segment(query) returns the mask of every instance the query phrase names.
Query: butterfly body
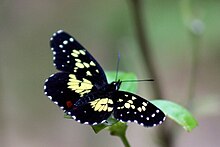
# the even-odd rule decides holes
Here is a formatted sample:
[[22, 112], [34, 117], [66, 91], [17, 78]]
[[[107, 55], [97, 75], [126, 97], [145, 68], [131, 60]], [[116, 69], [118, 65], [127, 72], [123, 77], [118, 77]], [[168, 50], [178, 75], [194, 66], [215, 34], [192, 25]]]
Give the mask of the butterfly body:
[[54, 55], [54, 65], [60, 72], [52, 75], [46, 80], [44, 88], [44, 93], [67, 114], [71, 116], [75, 121], [85, 124], [94, 125], [105, 122], [111, 115], [116, 119], [125, 122], [134, 122], [147, 127], [155, 126], [162, 123], [165, 119], [165, 115], [160, 109], [141, 97], [132, 93], [124, 91], [120, 91], [120, 87], [123, 81], [115, 81], [109, 84], [102, 68], [89, 52], [76, 41], [73, 37], [61, 30], [53, 34], [50, 44]]
[[[96, 90], [98, 91], [91, 93], [90, 93], [86, 95], [82, 98], [77, 101], [74, 105], [78, 107], [82, 106], [83, 105], [88, 104], [88, 102], [89, 102], [96, 99], [97, 97], [102, 96], [108, 96], [108, 97], [112, 95], [118, 91], [120, 87], [122, 82], [120, 80], [116, 82], [113, 82], [104, 86], [99, 89]], [[118, 99], [113, 97], [112, 100], [115, 101]]]

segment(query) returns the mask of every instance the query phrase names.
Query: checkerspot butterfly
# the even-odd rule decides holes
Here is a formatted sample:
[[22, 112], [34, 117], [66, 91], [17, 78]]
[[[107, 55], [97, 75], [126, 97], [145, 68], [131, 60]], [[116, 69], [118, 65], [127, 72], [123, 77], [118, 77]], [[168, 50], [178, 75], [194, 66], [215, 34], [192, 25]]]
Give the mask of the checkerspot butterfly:
[[54, 56], [53, 58], [55, 67], [61, 72], [53, 74], [45, 81], [44, 90], [45, 95], [47, 95], [49, 99], [59, 106], [66, 114], [71, 116], [76, 121], [84, 124], [93, 125], [99, 124], [104, 122], [111, 116], [120, 121], [127, 122], [134, 122], [147, 127], [155, 126], [162, 123], [165, 119], [164, 113], [158, 108], [148, 101], [135, 94], [128, 92], [119, 90], [122, 80], [115, 81], [109, 84], [107, 81], [106, 76], [102, 68], [90, 53], [71, 36], [62, 30], [60, 30], [53, 34], [50, 40], [50, 45]]

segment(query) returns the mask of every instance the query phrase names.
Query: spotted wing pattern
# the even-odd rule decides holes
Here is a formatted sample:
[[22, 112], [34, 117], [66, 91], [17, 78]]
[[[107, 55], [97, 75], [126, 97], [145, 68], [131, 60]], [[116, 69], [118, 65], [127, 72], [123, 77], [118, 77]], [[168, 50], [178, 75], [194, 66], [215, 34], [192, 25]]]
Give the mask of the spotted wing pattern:
[[113, 114], [116, 119], [125, 122], [134, 122], [139, 124], [143, 126], [150, 127], [155, 126], [160, 124], [165, 120], [165, 116], [163, 112], [158, 108], [148, 101], [142, 98], [141, 97], [131, 93], [123, 91], [119, 91], [114, 94], [118, 99], [115, 106], [114, 113], [115, 114]]
[[105, 121], [112, 115], [118, 120], [125, 122], [135, 122], [141, 125], [149, 127], [151, 126], [155, 126], [162, 123], [165, 119], [164, 113], [148, 101], [134, 94], [123, 91], [118, 91], [120, 86], [120, 81], [108, 84], [103, 69], [87, 50], [78, 43], [73, 37], [61, 30], [53, 34], [50, 40], [51, 50], [53, 51], [54, 59], [54, 65], [60, 72], [53, 74], [45, 81], [44, 92], [48, 97], [52, 101], [56, 104], [67, 114], [71, 116], [76, 121], [84, 124], [95, 125]]
[[[107, 98], [104, 96], [96, 94], [92, 96], [97, 97], [96, 99], [79, 107], [78, 107], [74, 105], [80, 98], [80, 93], [74, 91], [68, 88], [67, 87], [69, 80], [69, 75], [71, 74], [67, 73], [60, 72], [51, 76], [45, 83], [45, 93], [48, 97], [51, 100], [61, 108], [65, 113], [69, 115], [78, 122], [85, 124], [93, 125], [101, 123], [105, 121], [111, 114], [113, 110], [113, 102], [111, 99]], [[85, 81], [80, 84], [85, 84]]]
[[91, 54], [81, 45], [79, 44], [77, 40], [68, 34], [61, 30], [60, 30], [53, 34], [53, 35], [50, 40], [50, 45], [53, 52], [54, 58], [54, 64], [58, 70], [74, 74], [78, 80], [78, 76], [83, 77], [87, 77], [85, 78], [95, 84], [95, 86], [100, 87], [104, 85], [108, 84], [104, 72], [101, 67]]
[[[104, 110], [100, 112], [101, 108], [98, 109], [100, 102], [96, 101], [98, 105], [94, 105], [95, 103], [92, 105], [89, 103], [79, 107], [77, 107], [74, 105], [79, 99], [84, 98], [85, 100], [85, 95], [90, 93], [94, 93], [101, 87], [108, 84], [104, 72], [101, 67], [98, 63], [87, 50], [83, 47], [71, 36], [63, 31], [60, 30], [53, 34], [52, 38], [50, 40], [51, 50], [53, 51], [54, 59], [54, 64], [58, 70], [62, 71], [52, 75], [45, 81], [44, 92], [48, 97], [51, 100], [56, 104], [66, 113], [72, 116], [72, 118], [79, 122], [92, 125], [93, 124], [100, 123], [105, 120], [109, 117], [113, 108], [109, 108], [111, 104], [108, 105], [107, 111], [103, 111], [107, 108], [101, 109]], [[100, 97], [101, 102], [103, 102], [102, 98]], [[98, 94], [96, 98], [99, 98]], [[99, 109], [96, 111], [94, 110]]]

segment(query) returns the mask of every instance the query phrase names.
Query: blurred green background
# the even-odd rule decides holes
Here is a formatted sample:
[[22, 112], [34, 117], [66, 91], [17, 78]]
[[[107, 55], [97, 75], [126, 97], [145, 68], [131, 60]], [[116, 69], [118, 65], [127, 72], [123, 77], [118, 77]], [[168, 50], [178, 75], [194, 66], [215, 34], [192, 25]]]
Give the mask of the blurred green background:
[[[91, 1], [87, 0], [66, 0], [60, 1], [44, 0], [1, 0], [0, 3], [0, 147], [21, 147], [58, 146], [73, 147], [77, 146], [84, 147], [92, 146], [97, 147], [104, 147], [123, 146], [119, 138], [110, 136], [106, 130], [96, 135], [89, 126], [82, 125], [72, 120], [63, 119], [63, 113], [59, 108], [49, 101], [43, 93], [43, 85], [46, 78], [57, 70], [52, 65], [52, 53], [49, 46], [49, 39], [53, 33], [59, 29], [63, 29], [71, 34], [89, 50], [99, 62], [105, 70], [116, 70], [117, 55], [120, 50], [121, 55], [120, 70], [136, 73], [139, 79], [144, 79], [151, 78], [146, 71], [146, 66], [143, 61], [134, 29], [134, 21], [131, 6], [128, 0], [95, 0]], [[163, 97], [171, 100], [185, 106], [189, 93], [190, 74], [192, 58], [193, 41], [184, 21], [184, 16], [181, 5], [184, 0], [180, 1], [170, 0], [166, 1], [160, 0], [155, 1], [151, 0], [143, 0], [143, 9], [145, 28], [152, 48], [154, 61], [159, 78], [157, 79], [161, 84]], [[178, 130], [173, 143], [175, 147], [196, 146], [204, 147], [208, 146], [212, 147], [219, 146], [220, 126], [219, 101], [220, 91], [220, 70], [219, 66], [220, 62], [220, 1], [216, 0], [204, 1], [192, 1], [192, 11], [204, 22], [204, 31], [200, 39], [200, 47], [198, 73], [196, 77], [195, 92], [192, 112], [199, 121], [199, 126], [190, 133], [185, 132], [183, 129]], [[134, 124], [129, 124], [127, 135], [132, 146], [140, 146], [157, 147], [157, 137], [155, 133], [156, 128], [147, 128]], [[145, 83], [139, 83], [139, 87], [138, 94], [149, 99], [153, 98], [152, 90], [150, 81]], [[174, 126], [177, 126], [169, 120], [164, 122]]]

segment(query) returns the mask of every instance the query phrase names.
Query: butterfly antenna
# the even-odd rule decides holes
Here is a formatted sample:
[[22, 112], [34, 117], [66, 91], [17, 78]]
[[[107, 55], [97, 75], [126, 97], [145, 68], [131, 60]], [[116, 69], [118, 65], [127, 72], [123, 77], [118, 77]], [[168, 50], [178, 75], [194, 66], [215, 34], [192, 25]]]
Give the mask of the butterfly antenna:
[[118, 79], [118, 74], [119, 68], [120, 56], [120, 52], [118, 52], [118, 57], [116, 71], [116, 76], [115, 81], [119, 80]]
[[124, 80], [121, 82], [137, 82], [150, 81], [155, 81], [152, 79], [142, 79], [140, 80]]

